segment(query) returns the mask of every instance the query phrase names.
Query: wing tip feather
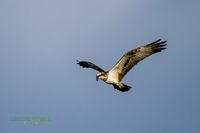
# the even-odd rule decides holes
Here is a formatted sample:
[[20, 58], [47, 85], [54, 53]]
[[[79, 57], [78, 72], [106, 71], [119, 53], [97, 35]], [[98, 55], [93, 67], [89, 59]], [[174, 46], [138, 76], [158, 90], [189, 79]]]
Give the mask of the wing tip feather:
[[86, 67], [87, 69], [87, 62], [86, 61], [82, 61], [76, 60], [77, 61], [76, 65], [77, 64], [82, 67], [85, 68]]
[[161, 41], [161, 39], [159, 39], [153, 43], [151, 43], [151, 45], [153, 49], [153, 53], [154, 53], [160, 52], [168, 47], [165, 46], [167, 46], [166, 42], [168, 41]]

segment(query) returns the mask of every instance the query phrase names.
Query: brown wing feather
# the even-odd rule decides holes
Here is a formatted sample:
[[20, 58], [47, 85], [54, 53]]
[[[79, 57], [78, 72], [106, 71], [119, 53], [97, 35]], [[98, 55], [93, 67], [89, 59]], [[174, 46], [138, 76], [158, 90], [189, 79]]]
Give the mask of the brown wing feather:
[[86, 61], [78, 61], [77, 59], [77, 65], [78, 63], [81, 67], [86, 68], [91, 68], [100, 72], [105, 72], [103, 69], [96, 65], [90, 62]]
[[165, 49], [166, 49], [166, 44], [164, 44], [168, 41], [161, 41], [161, 39], [160, 39], [156, 41], [146, 45], [132, 50], [124, 54], [120, 60], [117, 63], [110, 71], [110, 73], [114, 72], [112, 73], [118, 74], [118, 78], [120, 82], [126, 74], [129, 70], [139, 62], [145, 58], [155, 53], [160, 52]]

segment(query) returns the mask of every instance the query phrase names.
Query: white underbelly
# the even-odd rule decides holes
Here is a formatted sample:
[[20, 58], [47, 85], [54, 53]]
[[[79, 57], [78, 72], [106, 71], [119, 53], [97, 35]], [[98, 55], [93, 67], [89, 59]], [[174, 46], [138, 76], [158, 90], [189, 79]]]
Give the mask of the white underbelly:
[[112, 84], [116, 84], [120, 81], [118, 81], [118, 77], [117, 74], [111, 73], [110, 74], [109, 72], [108, 77], [106, 81], [107, 83]]

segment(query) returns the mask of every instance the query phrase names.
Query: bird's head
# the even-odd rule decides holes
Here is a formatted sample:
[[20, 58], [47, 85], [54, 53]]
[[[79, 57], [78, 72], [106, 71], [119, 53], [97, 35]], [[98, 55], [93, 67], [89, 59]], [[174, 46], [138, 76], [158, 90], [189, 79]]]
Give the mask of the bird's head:
[[101, 72], [97, 74], [96, 76], [96, 80], [97, 82], [99, 78], [100, 79], [104, 81], [107, 79], [106, 73], [105, 72]]

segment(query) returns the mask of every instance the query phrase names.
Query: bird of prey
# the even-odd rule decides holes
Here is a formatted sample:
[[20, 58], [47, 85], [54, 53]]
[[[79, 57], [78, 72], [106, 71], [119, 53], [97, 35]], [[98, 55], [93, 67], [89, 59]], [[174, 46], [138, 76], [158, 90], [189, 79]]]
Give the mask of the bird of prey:
[[124, 92], [129, 91], [131, 87], [123, 83], [123, 79], [126, 74], [139, 62], [145, 58], [153, 54], [160, 52], [167, 48], [164, 46], [168, 45], [165, 43], [168, 41], [163, 41], [160, 39], [153, 42], [137, 48], [129, 51], [124, 54], [121, 58], [114, 66], [111, 70], [107, 71], [104, 70], [98, 66], [88, 61], [78, 61], [77, 59], [77, 64], [84, 68], [91, 68], [100, 72], [96, 74], [96, 80], [100, 79], [109, 84], [113, 85], [114, 88], [122, 92]]

